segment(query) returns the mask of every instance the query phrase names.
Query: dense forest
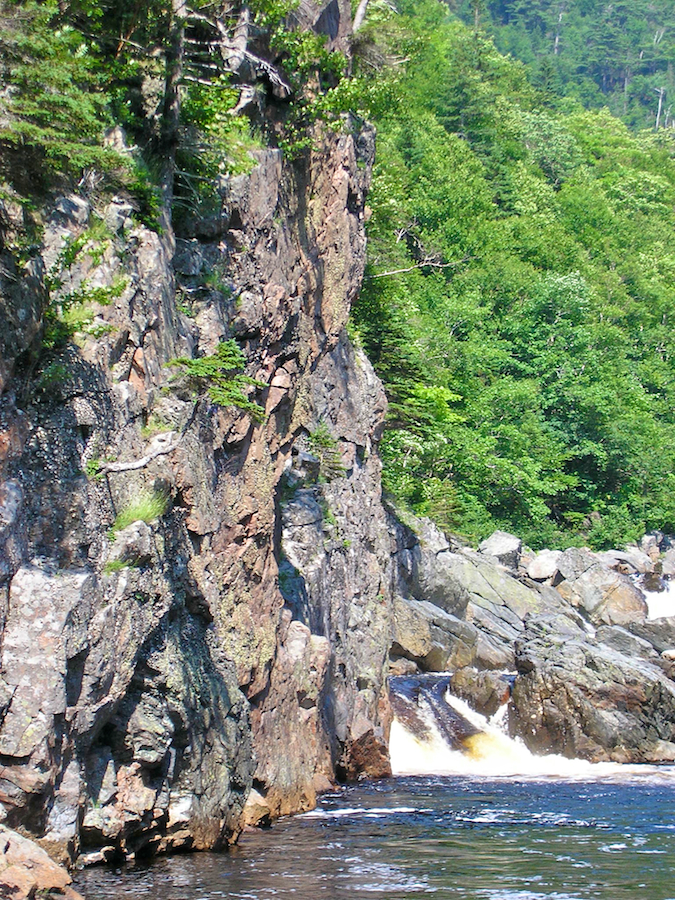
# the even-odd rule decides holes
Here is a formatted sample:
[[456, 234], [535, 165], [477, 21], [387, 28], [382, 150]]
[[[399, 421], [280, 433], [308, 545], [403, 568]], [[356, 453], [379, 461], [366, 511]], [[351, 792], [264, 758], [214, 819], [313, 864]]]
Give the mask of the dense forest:
[[556, 99], [572, 97], [591, 107], [607, 106], [613, 114], [638, 127], [672, 127], [675, 86], [673, 63], [675, 56], [675, 12], [669, 0], [621, 0], [611, 3], [589, 0], [450, 0], [448, 5], [466, 22], [483, 28], [494, 37], [498, 49], [526, 63], [530, 81], [546, 90]]
[[[226, 3], [110, 2], [0, 2], [0, 48], [6, 89], [0, 100], [0, 194], [25, 208], [25, 236], [12, 250], [28, 262], [39, 226], [39, 198], [66, 184], [86, 190], [127, 192], [139, 218], [165, 228], [169, 218], [178, 230], [211, 207], [216, 178], [251, 166], [248, 150], [265, 143], [280, 146], [294, 165], [302, 166], [316, 128], [354, 128], [369, 118], [379, 131], [369, 227], [369, 263], [363, 290], [351, 320], [351, 338], [363, 346], [384, 382], [391, 404], [383, 448], [385, 486], [399, 505], [431, 516], [444, 528], [476, 540], [498, 527], [518, 532], [534, 547], [580, 543], [616, 545], [654, 527], [675, 532], [675, 368], [672, 324], [675, 276], [675, 150], [668, 99], [672, 77], [673, 43], [666, 2], [606, 4], [535, 1], [443, 4], [435, 0], [372, 0], [352, 42], [352, 60], [326, 50], [322, 39], [293, 28], [293, 3], [260, 0], [244, 7]], [[79, 297], [64, 298], [57, 285], [46, 311], [42, 353], [55, 355], [72, 336]], [[259, 53], [237, 58], [236, 30], [244, 25]], [[239, 82], [257, 80], [261, 90], [245, 98]], [[260, 116], [262, 93], [276, 110], [272, 119]], [[126, 147], [110, 137], [116, 124], [126, 129]]]
[[475, 539], [498, 527], [517, 531], [535, 546], [588, 542], [594, 546], [620, 543], [650, 528], [675, 529], [672, 308], [673, 304], [675, 146], [669, 132], [632, 131], [606, 110], [590, 111], [569, 101], [565, 113], [549, 92], [533, 84], [526, 66], [502, 55], [482, 29], [463, 25], [434, 0], [398, 3], [399, 13], [372, 12], [372, 42], [389, 48], [382, 55], [409, 59], [396, 85], [399, 103], [377, 117], [379, 136], [370, 228], [370, 266], [353, 325], [387, 386], [391, 400], [391, 426], [383, 445], [386, 484], [398, 500]]

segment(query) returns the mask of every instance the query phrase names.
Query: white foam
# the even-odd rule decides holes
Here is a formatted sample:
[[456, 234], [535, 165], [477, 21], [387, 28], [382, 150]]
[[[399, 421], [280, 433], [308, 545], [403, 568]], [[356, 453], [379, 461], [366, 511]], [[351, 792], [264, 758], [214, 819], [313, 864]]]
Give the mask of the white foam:
[[324, 819], [362, 816], [371, 818], [389, 816], [396, 813], [405, 814], [417, 813], [419, 809], [408, 807], [390, 807], [386, 808], [372, 807], [368, 808], [364, 807], [356, 807], [354, 808], [344, 808], [332, 810], [320, 809], [315, 809], [303, 814], [302, 818], [319, 818]]
[[650, 620], [667, 617], [675, 616], [675, 582], [669, 580], [665, 582], [665, 589], [659, 592], [642, 590], [648, 606], [648, 619]]
[[419, 712], [429, 730], [428, 737], [418, 738], [396, 719], [392, 724], [389, 748], [393, 774], [399, 776], [422, 775], [455, 775], [494, 778], [517, 777], [523, 779], [537, 780], [553, 778], [574, 781], [592, 781], [597, 780], [620, 781], [651, 780], [672, 783], [675, 778], [675, 766], [636, 765], [604, 762], [594, 763], [553, 754], [537, 756], [531, 753], [521, 740], [508, 737], [502, 729], [505, 712], [490, 721], [473, 710], [464, 702], [448, 694], [445, 699], [462, 717], [479, 730], [478, 734], [465, 739], [463, 750], [451, 750], [438, 730], [431, 711], [420, 705]]

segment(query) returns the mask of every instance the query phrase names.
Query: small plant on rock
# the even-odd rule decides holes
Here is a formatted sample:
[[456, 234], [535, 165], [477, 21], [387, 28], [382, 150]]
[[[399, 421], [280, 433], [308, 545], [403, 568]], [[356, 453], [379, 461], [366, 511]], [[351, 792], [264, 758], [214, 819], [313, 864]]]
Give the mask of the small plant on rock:
[[308, 440], [310, 450], [320, 461], [320, 477], [327, 481], [343, 476], [345, 471], [337, 441], [331, 434], [325, 422], [322, 420], [314, 431], [310, 433]]
[[167, 510], [169, 503], [169, 498], [166, 492], [154, 490], [156, 491], [142, 493], [119, 512], [110, 530], [112, 535], [125, 528], [134, 522], [139, 521], [150, 523], [163, 515]]
[[233, 339], [221, 342], [213, 355], [195, 358], [183, 357], [171, 360], [167, 365], [181, 368], [197, 390], [205, 389], [212, 401], [219, 406], [228, 407], [235, 407], [248, 413], [255, 422], [262, 422], [264, 415], [264, 410], [260, 405], [248, 399], [244, 389], [249, 386], [265, 387], [263, 383], [242, 374], [245, 363], [244, 354]]

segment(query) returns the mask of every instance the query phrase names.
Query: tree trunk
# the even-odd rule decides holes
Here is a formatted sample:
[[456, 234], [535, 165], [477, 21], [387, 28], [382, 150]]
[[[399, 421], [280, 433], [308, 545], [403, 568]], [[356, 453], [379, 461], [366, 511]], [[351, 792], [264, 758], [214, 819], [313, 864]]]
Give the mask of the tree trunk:
[[360, 0], [354, 17], [352, 28], [353, 33], [356, 33], [362, 26], [366, 16], [369, 0]]
[[162, 171], [161, 176], [162, 206], [160, 223], [166, 234], [171, 232], [171, 211], [174, 193], [175, 160], [179, 134], [181, 104], [180, 97], [180, 83], [183, 73], [185, 26], [187, 15], [187, 0], [172, 0], [172, 14], [169, 38], [166, 53], [166, 70], [161, 139]]

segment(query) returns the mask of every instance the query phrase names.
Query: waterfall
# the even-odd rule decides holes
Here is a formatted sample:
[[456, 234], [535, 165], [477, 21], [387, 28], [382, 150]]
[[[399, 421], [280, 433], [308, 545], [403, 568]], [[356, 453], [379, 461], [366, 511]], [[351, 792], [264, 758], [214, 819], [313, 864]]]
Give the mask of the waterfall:
[[389, 747], [393, 774], [398, 776], [419, 775], [460, 775], [492, 778], [511, 777], [535, 779], [558, 778], [568, 780], [623, 779], [637, 777], [666, 777], [666, 768], [671, 771], [668, 777], [672, 778], [672, 767], [610, 763], [594, 763], [553, 754], [538, 756], [531, 753], [521, 740], [509, 737], [507, 733], [508, 704], [504, 704], [489, 720], [477, 713], [466, 703], [449, 693], [449, 676], [422, 675], [390, 678], [390, 695], [394, 714]]
[[644, 587], [641, 588], [646, 600], [648, 608], [648, 619], [652, 620], [660, 618], [675, 616], [675, 582], [668, 579], [661, 580], [662, 590], [651, 590]]

